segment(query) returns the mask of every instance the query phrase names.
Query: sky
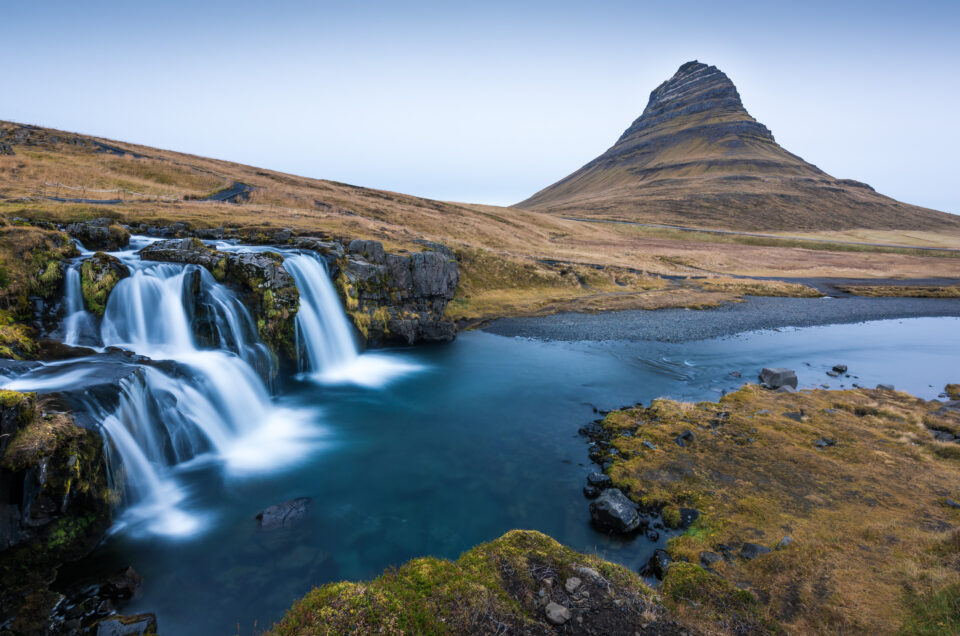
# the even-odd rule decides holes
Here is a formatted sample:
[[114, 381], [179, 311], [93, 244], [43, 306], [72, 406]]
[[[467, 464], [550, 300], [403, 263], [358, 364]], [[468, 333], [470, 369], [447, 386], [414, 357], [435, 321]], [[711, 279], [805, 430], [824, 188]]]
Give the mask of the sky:
[[750, 114], [770, 128], [782, 146], [838, 178], [855, 178], [896, 199], [960, 214], [960, 179], [956, 151], [960, 144], [960, 1], [867, 2], [605, 1], [499, 2], [314, 2], [275, 0], [271, 2], [100, 2], [0, 0], [0, 118], [234, 161], [282, 171], [446, 200], [512, 204], [559, 180], [608, 148], [643, 110], [650, 92], [689, 59], [716, 65], [734, 81]]

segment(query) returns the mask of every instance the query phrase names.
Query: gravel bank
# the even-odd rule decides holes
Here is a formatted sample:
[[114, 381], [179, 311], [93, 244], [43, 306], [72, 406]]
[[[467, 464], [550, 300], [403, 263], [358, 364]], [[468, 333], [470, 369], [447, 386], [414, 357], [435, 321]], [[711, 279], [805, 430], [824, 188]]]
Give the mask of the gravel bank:
[[731, 303], [718, 308], [705, 310], [671, 309], [607, 312], [594, 314], [564, 313], [541, 317], [499, 319], [486, 327], [485, 331], [500, 335], [555, 340], [621, 340], [677, 342], [718, 337], [753, 330], [849, 323], [896, 318], [960, 316], [960, 299], [908, 298], [790, 298], [752, 297], [741, 303]]

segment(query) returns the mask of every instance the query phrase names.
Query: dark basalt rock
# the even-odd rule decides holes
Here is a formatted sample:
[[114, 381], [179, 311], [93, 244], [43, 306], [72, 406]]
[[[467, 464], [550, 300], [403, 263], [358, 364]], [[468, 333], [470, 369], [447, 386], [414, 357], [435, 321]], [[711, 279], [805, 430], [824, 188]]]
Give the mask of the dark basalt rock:
[[459, 278], [459, 270], [454, 254], [439, 244], [430, 244], [427, 251], [404, 254], [387, 254], [380, 242], [365, 240], [353, 240], [336, 263], [337, 274], [335, 284], [350, 317], [368, 345], [376, 346], [390, 343], [410, 345], [422, 341], [448, 341], [454, 338], [456, 329], [453, 322], [443, 317], [446, 304], [453, 299]]
[[612, 488], [603, 491], [596, 501], [590, 504], [591, 519], [594, 525], [603, 530], [611, 532], [624, 534], [633, 532], [641, 526], [641, 518], [634, 503], [618, 489]]
[[94, 220], [71, 223], [66, 226], [65, 231], [71, 236], [77, 239], [88, 249], [114, 251], [122, 248], [128, 245], [130, 237], [130, 232], [111, 218], [99, 218]]
[[302, 497], [293, 500], [271, 506], [256, 515], [258, 527], [264, 530], [270, 530], [290, 527], [306, 518], [312, 504], [312, 500], [306, 497]]
[[588, 485], [595, 487], [602, 490], [612, 487], [612, 480], [610, 476], [599, 472], [595, 472], [588, 475], [587, 480]]
[[641, 574], [655, 577], [662, 580], [673, 562], [673, 560], [667, 551], [662, 549], [657, 549], [642, 570]]
[[760, 384], [766, 388], [773, 389], [779, 389], [780, 387], [787, 386], [796, 389], [798, 385], [798, 380], [795, 371], [784, 368], [763, 368], [758, 377]]

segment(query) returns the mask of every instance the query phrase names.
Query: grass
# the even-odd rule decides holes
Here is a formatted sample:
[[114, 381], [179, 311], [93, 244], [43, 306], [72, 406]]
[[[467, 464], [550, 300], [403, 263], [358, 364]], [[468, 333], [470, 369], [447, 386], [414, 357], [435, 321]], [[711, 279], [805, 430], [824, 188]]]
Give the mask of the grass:
[[[654, 596], [637, 575], [622, 567], [591, 556], [580, 554], [537, 532], [515, 530], [492, 542], [475, 547], [453, 562], [434, 558], [415, 559], [366, 583], [337, 582], [315, 588], [293, 606], [269, 633], [275, 636], [382, 633], [388, 634], [542, 633], [545, 622], [538, 599], [543, 589], [573, 608], [574, 603], [560, 591], [564, 580], [575, 576], [603, 589], [591, 588], [599, 600], [634, 625], [658, 619], [660, 612], [651, 600]], [[583, 573], [582, 568], [591, 568], [598, 577]], [[584, 624], [596, 619], [588, 614]]]
[[704, 291], [715, 291], [730, 292], [739, 295], [791, 297], [804, 297], [808, 298], [821, 297], [822, 293], [812, 287], [802, 284], [779, 281], [769, 281], [761, 280], [749, 281], [738, 279], [719, 277], [713, 277], [698, 283]]
[[960, 298], [960, 285], [954, 286], [894, 285], [837, 285], [838, 289], [858, 296], [877, 297], [910, 297], [933, 298]]
[[[960, 496], [960, 454], [956, 445], [935, 441], [928, 427], [960, 426], [960, 415], [935, 415], [940, 405], [894, 391], [803, 391], [796, 394], [779, 394], [748, 385], [716, 403], [691, 404], [656, 399], [650, 406], [617, 411], [607, 415], [603, 424], [619, 454], [609, 471], [614, 483], [640, 502], [646, 497], [669, 506], [693, 506], [703, 514], [692, 528], [669, 544], [671, 555], [697, 564], [701, 551], [721, 552], [726, 545], [735, 555], [739, 545], [749, 541], [773, 547], [787, 534], [793, 539], [791, 545], [749, 562], [735, 557], [713, 566], [731, 584], [749, 589], [762, 603], [762, 616], [795, 633], [913, 633], [911, 625], [949, 625], [951, 603], [960, 580], [960, 561], [954, 527], [960, 522], [960, 513], [943, 505], [943, 497]], [[716, 618], [687, 607], [682, 616], [710, 627]], [[682, 448], [672, 440], [686, 429], [694, 432], [695, 442]], [[820, 450], [813, 442], [826, 436], [837, 444]], [[657, 450], [643, 448], [643, 439], [655, 443]], [[800, 413], [800, 423], [783, 414]], [[664, 588], [672, 586], [670, 569]]]

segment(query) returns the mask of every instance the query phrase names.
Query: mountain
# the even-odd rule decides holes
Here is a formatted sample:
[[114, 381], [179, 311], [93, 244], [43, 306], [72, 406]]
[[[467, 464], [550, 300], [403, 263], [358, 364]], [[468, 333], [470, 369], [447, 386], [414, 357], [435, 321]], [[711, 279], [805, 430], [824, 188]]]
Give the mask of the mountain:
[[770, 130], [747, 113], [734, 83], [716, 67], [693, 61], [682, 65], [676, 73], [652, 92], [643, 114], [629, 127], [609, 150], [567, 177], [531, 196], [514, 207], [573, 217], [598, 218], [742, 230], [937, 229], [960, 230], [960, 216], [902, 203], [880, 194], [867, 184], [848, 179], [837, 179], [779, 146]]

